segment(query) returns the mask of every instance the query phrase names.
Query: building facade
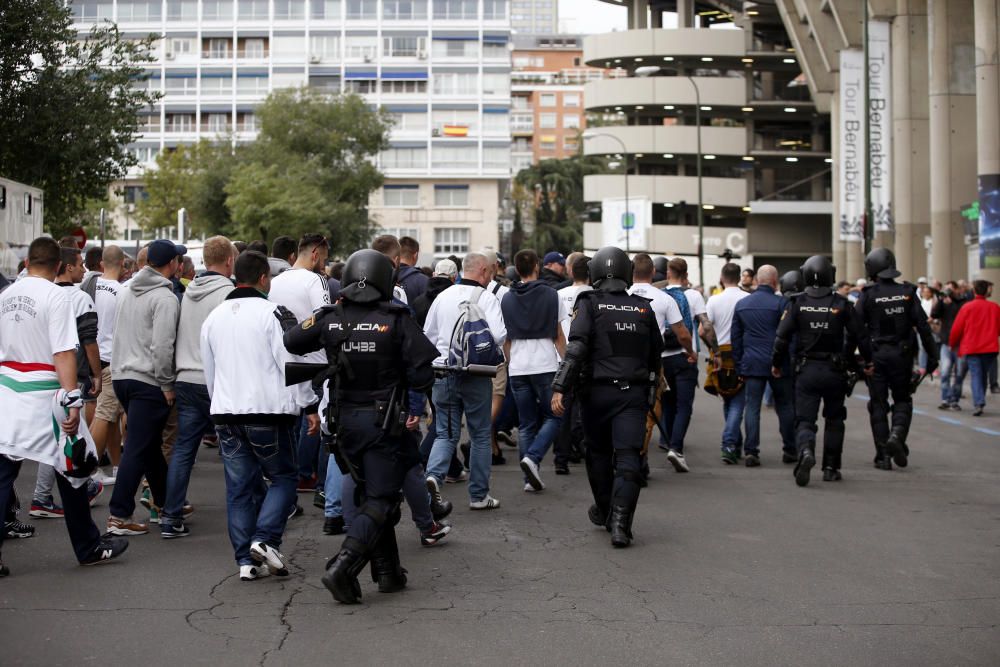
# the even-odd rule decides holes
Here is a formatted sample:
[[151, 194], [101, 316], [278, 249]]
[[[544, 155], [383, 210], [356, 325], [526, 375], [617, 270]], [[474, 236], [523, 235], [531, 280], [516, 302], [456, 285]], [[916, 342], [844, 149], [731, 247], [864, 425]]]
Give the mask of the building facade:
[[184, 144], [234, 133], [237, 141], [252, 141], [258, 131], [253, 109], [274, 89], [304, 86], [327, 93], [353, 92], [394, 115], [390, 148], [377, 158], [387, 180], [384, 188], [371, 194], [369, 216], [389, 233], [409, 233], [420, 241], [423, 261], [497, 244], [497, 200], [510, 175], [510, 18], [508, 0], [74, 0], [71, 5], [77, 29], [84, 34], [95, 21], [114, 20], [127, 38], [158, 34], [146, 84], [164, 96], [141, 120], [141, 134], [130, 148], [140, 162], [125, 184], [124, 226], [134, 227], [128, 203], [141, 197], [141, 175], [153, 165], [159, 152]]
[[511, 27], [517, 34], [553, 34], [557, 32], [558, 20], [558, 0], [511, 0]]
[[[589, 251], [611, 241], [633, 250], [687, 257], [693, 283], [716, 284], [725, 254], [739, 255], [741, 265], [775, 264], [781, 270], [796, 268], [811, 254], [830, 252], [831, 189], [828, 115], [818, 111], [805, 85], [796, 54], [779, 17], [727, 12], [728, 3], [699, 3], [697, 15], [692, 1], [625, 0], [628, 30], [589, 36], [584, 41], [584, 63], [590, 66], [625, 69], [627, 77], [593, 81], [585, 86], [586, 109], [591, 113], [618, 114], [625, 126], [599, 128], [584, 142], [585, 155], [614, 155], [623, 173], [589, 176], [585, 180], [585, 200], [602, 205], [601, 221], [585, 224], [585, 245]], [[662, 29], [666, 11], [678, 13], [677, 29]], [[699, 246], [702, 251], [704, 275], [698, 273]], [[704, 233], [697, 232], [699, 207]]]

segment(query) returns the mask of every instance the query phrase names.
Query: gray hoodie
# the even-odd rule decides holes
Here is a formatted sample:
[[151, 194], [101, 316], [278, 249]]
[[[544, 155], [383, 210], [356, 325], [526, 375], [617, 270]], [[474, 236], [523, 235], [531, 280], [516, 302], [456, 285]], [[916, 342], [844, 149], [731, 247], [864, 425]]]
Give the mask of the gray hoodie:
[[177, 381], [205, 385], [204, 367], [201, 356], [200, 343], [201, 328], [206, 318], [226, 297], [234, 288], [233, 282], [227, 277], [214, 273], [195, 278], [187, 287], [183, 299], [177, 331], [175, 357], [176, 361]]
[[270, 272], [272, 278], [283, 272], [292, 268], [290, 264], [285, 260], [274, 257], [269, 257], [268, 260]]
[[175, 380], [174, 351], [180, 305], [173, 291], [173, 283], [148, 265], [138, 272], [129, 282], [128, 288], [120, 291], [116, 312], [115, 333], [112, 345], [112, 377], [117, 380], [132, 379], [158, 387], [165, 391], [172, 391]]

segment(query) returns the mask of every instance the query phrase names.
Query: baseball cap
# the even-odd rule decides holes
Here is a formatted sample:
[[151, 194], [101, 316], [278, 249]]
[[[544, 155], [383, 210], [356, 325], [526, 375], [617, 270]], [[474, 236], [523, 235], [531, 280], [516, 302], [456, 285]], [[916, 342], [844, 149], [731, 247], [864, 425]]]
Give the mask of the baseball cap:
[[448, 259], [442, 259], [434, 266], [434, 277], [448, 277], [453, 278], [457, 276], [458, 270], [456, 264], [452, 261]]
[[151, 242], [147, 248], [147, 260], [149, 265], [157, 268], [162, 267], [169, 263], [174, 258], [185, 255], [187, 251], [186, 247], [164, 239], [159, 239]]
[[497, 262], [497, 254], [495, 250], [485, 248], [480, 250], [480, 254], [484, 255], [487, 260], [487, 264], [491, 266], [495, 266]]
[[552, 263], [558, 263], [561, 265], [565, 266], [566, 260], [563, 254], [556, 251], [552, 251], [547, 253], [544, 257], [542, 262], [543, 266]]
[[920, 284], [927, 284], [928, 281], [926, 277], [922, 276], [918, 278], [917, 283]]

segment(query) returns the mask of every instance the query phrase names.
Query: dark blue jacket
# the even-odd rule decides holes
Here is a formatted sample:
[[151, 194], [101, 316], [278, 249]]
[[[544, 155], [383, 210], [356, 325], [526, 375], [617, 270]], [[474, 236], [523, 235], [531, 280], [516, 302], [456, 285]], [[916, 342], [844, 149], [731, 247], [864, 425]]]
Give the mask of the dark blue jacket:
[[[731, 339], [733, 355], [737, 372], [744, 376], [771, 376], [771, 357], [779, 321], [788, 303], [785, 297], [776, 295], [770, 286], [759, 286], [751, 295], [739, 301], [736, 305], [732, 324]], [[787, 355], [782, 370], [784, 376], [789, 376], [790, 370]]]
[[426, 291], [429, 280], [429, 277], [418, 269], [409, 265], [401, 264], [397, 273], [397, 283], [402, 286], [406, 294], [408, 303], [412, 306], [418, 297]]

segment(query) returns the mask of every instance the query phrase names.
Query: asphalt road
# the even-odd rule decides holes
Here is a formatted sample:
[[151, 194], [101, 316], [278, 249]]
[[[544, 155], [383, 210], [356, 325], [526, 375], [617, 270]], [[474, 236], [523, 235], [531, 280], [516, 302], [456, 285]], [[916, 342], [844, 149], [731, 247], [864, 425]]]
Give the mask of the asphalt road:
[[[554, 477], [549, 460], [542, 467], [548, 488], [543, 494], [525, 495], [515, 461], [494, 470], [494, 492], [504, 504], [494, 513], [468, 512], [464, 486], [448, 485], [445, 494], [456, 502], [453, 534], [437, 548], [422, 549], [406, 511], [399, 531], [403, 561], [410, 574], [410, 587], [401, 594], [379, 595], [364, 573], [364, 605], [338, 606], [318, 581], [326, 558], [336, 551], [340, 539], [321, 535], [321, 512], [312, 507], [289, 525], [283, 550], [293, 560], [291, 577], [240, 582], [226, 534], [222, 468], [214, 450], [202, 450], [189, 496], [197, 507], [188, 539], [165, 541], [156, 532], [134, 539], [122, 560], [95, 568], [77, 567], [60, 521], [36, 520], [37, 537], [5, 543], [3, 555], [14, 575], [0, 581], [0, 665], [146, 665], [430, 664], [911, 665], [1000, 665], [1000, 397], [992, 397], [986, 418], [934, 410], [935, 387], [922, 387], [910, 440], [911, 464], [905, 471], [875, 471], [864, 400], [850, 398], [843, 482], [795, 485], [789, 467], [781, 464], [773, 412], [763, 413], [765, 445], [762, 468], [724, 467], [717, 458], [722, 406], [700, 393], [688, 446], [692, 473], [675, 475], [659, 451], [653, 455], [653, 480], [641, 497], [632, 549], [611, 550], [606, 533], [588, 523], [589, 488], [580, 465], [567, 477]], [[26, 464], [17, 487], [29, 495], [35, 466]], [[106, 498], [93, 512], [100, 526], [106, 518]]]

